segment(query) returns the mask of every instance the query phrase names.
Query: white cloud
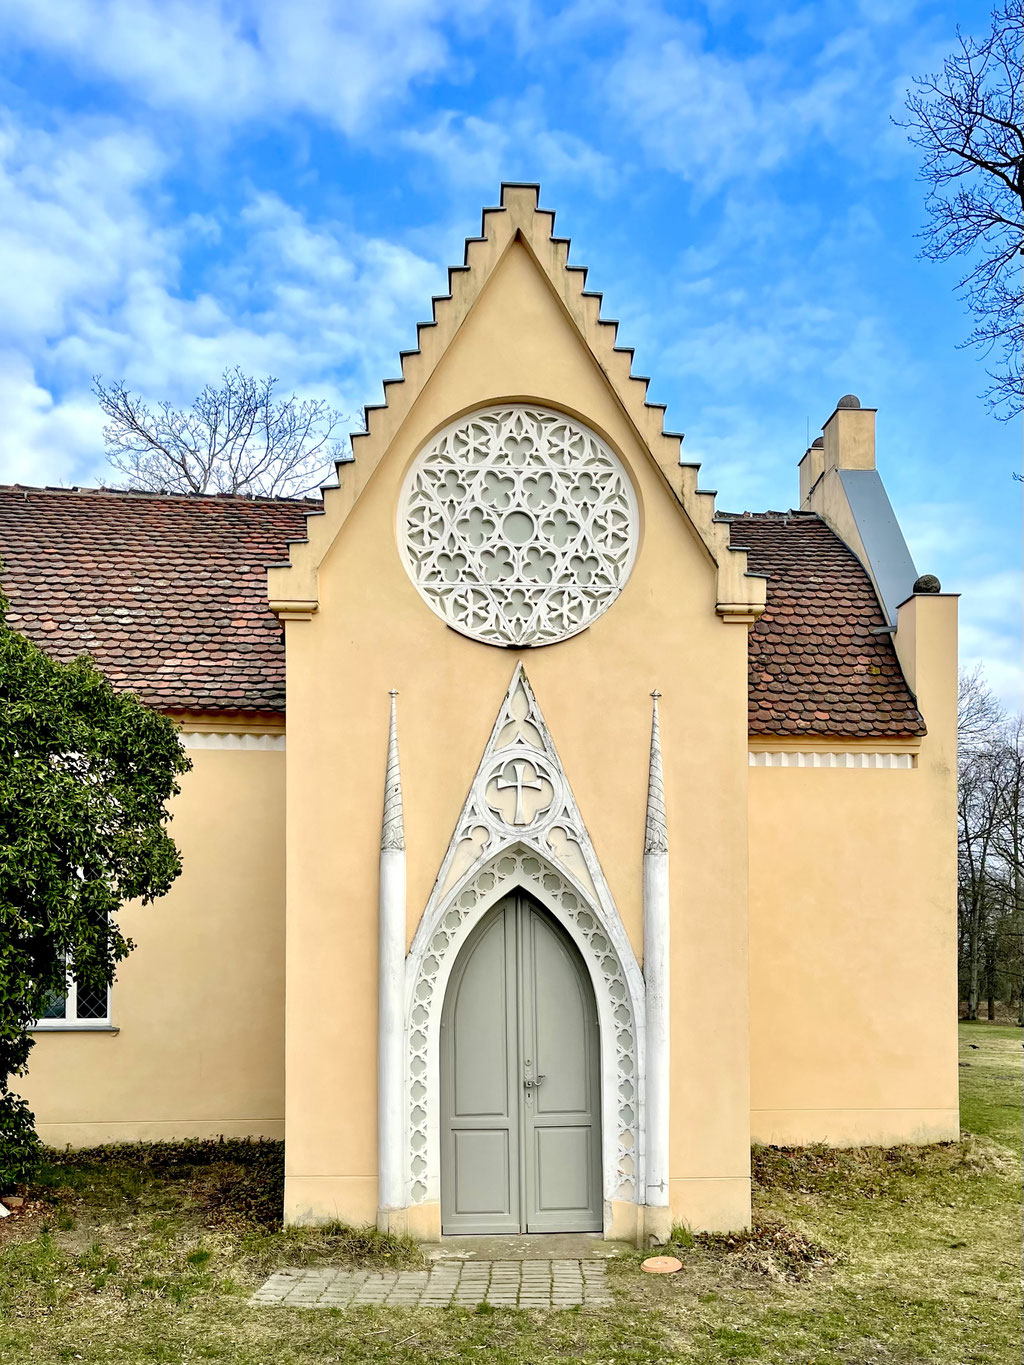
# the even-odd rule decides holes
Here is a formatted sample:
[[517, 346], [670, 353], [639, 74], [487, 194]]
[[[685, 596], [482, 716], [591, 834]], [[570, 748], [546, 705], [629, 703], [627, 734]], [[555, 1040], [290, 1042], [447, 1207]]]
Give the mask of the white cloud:
[[919, 572], [939, 572], [934, 566], [951, 556], [961, 559], [978, 546], [980, 529], [963, 503], [936, 501], [919, 501], [909, 504], [901, 510], [901, 526]]
[[87, 390], [70, 393], [60, 402], [36, 377], [30, 364], [18, 353], [0, 351], [0, 410], [4, 415], [4, 427], [0, 447], [0, 482], [10, 483], [62, 485], [97, 482], [107, 472], [102, 456], [101, 419], [95, 402]]
[[108, 121], [79, 121], [57, 134], [26, 128], [7, 117], [0, 126], [0, 330], [0, 408], [5, 414], [0, 446], [0, 479], [43, 484], [95, 478], [103, 471], [101, 419], [89, 389], [93, 355], [69, 366], [61, 360], [61, 350], [115, 309], [128, 280], [157, 272], [167, 277], [174, 269], [173, 234], [161, 229], [152, 216], [156, 181], [165, 164], [155, 145], [143, 135]]
[[513, 103], [503, 102], [489, 108], [487, 117], [442, 110], [430, 123], [400, 134], [401, 144], [430, 159], [449, 181], [461, 186], [482, 187], [491, 193], [502, 179], [555, 180], [558, 184], [583, 183], [591, 194], [602, 199], [614, 191], [623, 177], [615, 160], [601, 153], [578, 135], [547, 126], [541, 93], [535, 89]]
[[[814, 144], [841, 148], [846, 158], [876, 172], [882, 160], [887, 166], [906, 152], [902, 137], [892, 138], [887, 114], [897, 106], [907, 82], [900, 74], [900, 47], [893, 39], [879, 46], [877, 28], [852, 22], [846, 9], [829, 4], [770, 14], [763, 24], [758, 13], [741, 16], [747, 23], [746, 39], [718, 49], [713, 22], [704, 26], [658, 7], [645, 5], [622, 12], [627, 36], [602, 85], [617, 116], [639, 141], [649, 161], [680, 176], [702, 194], [714, 193], [732, 182], [748, 188], [754, 178], [796, 161]], [[816, 34], [828, 37], [816, 47]]]
[[1022, 610], [1020, 573], [1016, 570], [999, 570], [974, 578], [968, 578], [955, 586], [962, 594], [960, 602], [960, 664], [970, 669], [981, 663], [990, 685], [1010, 711], [1020, 712], [1024, 693], [1024, 680], [1022, 676], [1020, 623]]
[[705, 402], [694, 411], [682, 449], [683, 460], [701, 464], [699, 487], [717, 491], [716, 507], [721, 511], [734, 512], [771, 508], [782, 510], [792, 507], [798, 500], [797, 461], [799, 457], [799, 441], [788, 441], [777, 420], [770, 420], [750, 406]]
[[230, 121], [294, 112], [310, 112], [350, 134], [376, 122], [382, 110], [402, 99], [415, 82], [436, 80], [453, 61], [446, 29], [496, 11], [486, 0], [306, 0], [297, 5], [273, 0], [31, 0], [0, 0], [0, 12], [9, 42], [55, 53], [67, 59], [78, 71], [121, 87], [148, 106]]
[[901, 515], [901, 522], [918, 571], [936, 573], [946, 591], [959, 593], [959, 647], [961, 664], [969, 669], [982, 662], [990, 685], [1011, 710], [1021, 710], [1023, 682], [1021, 656], [1022, 583], [1019, 568], [1007, 569], [999, 561], [1000, 542], [993, 539], [991, 522], [980, 520], [967, 503], [934, 501], [911, 504]]
[[745, 165], [747, 174], [774, 166], [785, 154], [785, 142], [757, 91], [772, 80], [763, 58], [737, 59], [706, 51], [700, 30], [694, 25], [664, 20], [658, 28], [638, 26], [610, 70], [607, 86], [611, 103], [621, 118], [640, 137], [650, 157], [663, 167], [706, 189], [717, 189]]
[[[439, 268], [398, 241], [360, 234], [338, 221], [311, 222], [276, 196], [252, 192], [241, 213], [217, 219], [189, 217], [169, 227], [159, 184], [164, 162], [146, 139], [114, 125], [75, 124], [48, 134], [6, 122], [0, 147], [0, 251], [13, 268], [0, 272], [0, 356], [4, 356], [0, 402], [6, 418], [0, 444], [0, 480], [38, 483], [95, 481], [103, 475], [101, 417], [89, 389], [92, 374], [123, 380], [152, 399], [186, 403], [228, 365], [279, 377], [283, 388], [322, 395], [355, 417], [364, 402], [377, 400], [381, 376], [397, 371], [397, 350], [412, 343], [412, 326], [445, 278]], [[181, 254], [194, 240], [215, 241], [222, 230], [233, 254], [220, 254], [191, 291], [182, 286]]]
[[[889, 373], [900, 350], [899, 342], [886, 332], [882, 318], [863, 312], [839, 290], [815, 296], [808, 293], [802, 276], [782, 267], [777, 277], [760, 285], [709, 281], [678, 282], [671, 312], [677, 320], [677, 336], [662, 341], [657, 369], [698, 380], [693, 390], [694, 402], [731, 402], [748, 409], [768, 400], [774, 406], [788, 394], [795, 403], [794, 419], [803, 419], [807, 403], [827, 404], [846, 391], [877, 393], [881, 375]], [[819, 411], [810, 412], [812, 437], [831, 409]]]
[[23, 339], [59, 336], [72, 321], [74, 310], [106, 299], [126, 272], [168, 261], [169, 239], [142, 205], [140, 191], [153, 185], [164, 165], [155, 144], [145, 136], [106, 122], [73, 125], [58, 135], [27, 129], [6, 118], [0, 128], [0, 333]]

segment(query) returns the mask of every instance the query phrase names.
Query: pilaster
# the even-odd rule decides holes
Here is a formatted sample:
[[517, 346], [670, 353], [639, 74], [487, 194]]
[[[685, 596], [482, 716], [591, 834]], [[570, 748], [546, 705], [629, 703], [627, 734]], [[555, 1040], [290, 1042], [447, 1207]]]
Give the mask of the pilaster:
[[[648, 1207], [645, 1222], [645, 1236], [664, 1241], [670, 1232], [669, 1195], [670, 1029], [670, 892], [668, 843], [658, 706], [659, 692], [652, 692], [653, 706], [643, 866], [644, 972], [646, 991], [646, 1121], [645, 1202]], [[654, 1210], [665, 1211], [662, 1218]]]
[[392, 689], [380, 854], [379, 917], [378, 1047], [378, 1225], [385, 1230], [390, 1226], [389, 1211], [405, 1206], [404, 1175], [405, 1164], [404, 1123], [404, 977], [406, 905], [406, 862], [404, 820], [397, 733], [396, 692]]

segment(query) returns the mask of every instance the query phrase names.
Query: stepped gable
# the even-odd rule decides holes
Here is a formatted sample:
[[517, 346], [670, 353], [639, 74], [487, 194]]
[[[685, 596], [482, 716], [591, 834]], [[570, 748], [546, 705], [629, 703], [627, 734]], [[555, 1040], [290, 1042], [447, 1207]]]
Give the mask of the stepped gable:
[[271, 606], [281, 617], [306, 619], [318, 608], [318, 568], [370, 478], [492, 276], [512, 247], [523, 247], [552, 290], [608, 384], [717, 567], [717, 614], [741, 624], [753, 621], [763, 608], [764, 584], [760, 576], [748, 571], [744, 551], [731, 546], [727, 528], [715, 522], [715, 493], [697, 486], [698, 465], [681, 461], [682, 434], [665, 429], [665, 406], [648, 400], [649, 377], [633, 374], [633, 348], [618, 343], [619, 322], [601, 316], [603, 295], [586, 288], [588, 268], [569, 263], [570, 240], [554, 234], [555, 214], [539, 207], [539, 184], [502, 182], [499, 206], [483, 210], [480, 236], [466, 239], [463, 263], [448, 270], [448, 293], [432, 299], [432, 319], [417, 326], [415, 349], [400, 352], [401, 374], [383, 382], [384, 401], [364, 408], [364, 429], [351, 433], [352, 459], [336, 465], [337, 483], [323, 486], [323, 516], [308, 519], [306, 540], [293, 543], [286, 562], [272, 567], [268, 577]]
[[0, 487], [0, 581], [9, 600], [8, 622], [61, 661], [87, 652], [116, 687], [132, 690], [155, 709], [284, 712], [285, 672], [281, 626], [267, 605], [266, 568], [287, 553], [288, 540], [305, 534], [305, 515], [319, 507], [319, 501], [151, 494], [106, 490]]
[[859, 559], [816, 513], [768, 512], [721, 516], [730, 523], [732, 544], [747, 547], [749, 570], [767, 575], [767, 606], [749, 636], [749, 729], [750, 735], [878, 737], [924, 735], [925, 725], [903, 676], [890, 633], [873, 633], [888, 624], [869, 577]]

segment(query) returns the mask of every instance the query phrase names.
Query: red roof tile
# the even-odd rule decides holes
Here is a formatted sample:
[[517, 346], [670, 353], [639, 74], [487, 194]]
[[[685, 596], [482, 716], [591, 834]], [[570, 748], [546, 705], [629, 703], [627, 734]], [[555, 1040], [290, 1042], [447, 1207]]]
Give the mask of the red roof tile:
[[815, 513], [754, 513], [731, 517], [731, 544], [748, 548], [748, 570], [767, 575], [767, 606], [749, 636], [749, 733], [756, 735], [884, 737], [922, 735], [926, 728], [901, 670], [890, 634], [873, 632], [888, 625], [866, 569], [842, 540]]
[[266, 565], [287, 558], [287, 540], [305, 536], [305, 512], [319, 508], [320, 503], [235, 497], [194, 497], [104, 491], [0, 487], [0, 578], [10, 603], [8, 622], [62, 661], [88, 652], [115, 686], [133, 690], [156, 709], [282, 712], [285, 704], [285, 670], [281, 626], [267, 606]]
[[[287, 559], [287, 541], [305, 536], [305, 515], [320, 508], [319, 502], [0, 487], [0, 577], [10, 602], [8, 621], [61, 660], [87, 651], [116, 686], [132, 689], [153, 707], [170, 710], [284, 711], [285, 672], [282, 629], [266, 604], [266, 566]], [[733, 544], [748, 546], [750, 571], [768, 574], [768, 607], [750, 635], [750, 733], [769, 735], [891, 736], [922, 734], [925, 728], [903, 678], [890, 637], [871, 633], [886, 622], [867, 574], [857, 559], [816, 515], [765, 513], [730, 518]]]

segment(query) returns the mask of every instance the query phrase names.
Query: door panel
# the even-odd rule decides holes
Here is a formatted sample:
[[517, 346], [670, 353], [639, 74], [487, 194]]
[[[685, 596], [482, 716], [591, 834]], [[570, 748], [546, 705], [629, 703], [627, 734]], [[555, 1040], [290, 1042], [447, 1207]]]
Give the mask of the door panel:
[[510, 1192], [509, 1132], [496, 1129], [483, 1130], [456, 1130], [453, 1135], [454, 1187], [457, 1193], [457, 1213], [463, 1216], [478, 1217], [486, 1215], [506, 1219], [512, 1215], [509, 1196]]
[[452, 1048], [452, 1117], [476, 1119], [485, 1115], [508, 1118], [512, 1109], [508, 1068], [508, 1048], [507, 1009], [501, 1008], [505, 994], [506, 960], [503, 925], [499, 916], [486, 926], [459, 983], [453, 1019]]
[[592, 1192], [589, 1179], [590, 1163], [590, 1130], [581, 1126], [567, 1128], [537, 1127], [534, 1132], [537, 1173], [537, 1215], [543, 1217], [570, 1212], [574, 1214], [589, 1210]]
[[442, 1225], [445, 1232], [517, 1232], [521, 1226], [517, 1015], [516, 904], [512, 898], [501, 903], [473, 934], [457, 960], [447, 991], [441, 1026], [442, 1180]]
[[596, 1006], [584, 964], [565, 932], [523, 894], [502, 901], [472, 934], [456, 964], [447, 991], [441, 1026], [442, 1178], [442, 1229], [447, 1233], [590, 1231], [601, 1229], [599, 1039]]
[[520, 915], [520, 956], [527, 969], [520, 973], [521, 1031], [524, 1077], [536, 1083], [524, 1088], [523, 1123], [525, 1230], [529, 1232], [601, 1230], [599, 1115], [600, 1110], [598, 1017], [591, 984], [576, 948], [558, 925], [524, 898]]
[[545, 1081], [535, 1089], [537, 1115], [576, 1113], [586, 1116], [589, 1123], [591, 1082], [588, 1051], [590, 1038], [587, 998], [590, 994], [589, 982], [582, 981], [574, 961], [575, 949], [542, 917], [533, 912], [529, 923], [533, 990], [532, 995], [537, 1074], [545, 1075]]

